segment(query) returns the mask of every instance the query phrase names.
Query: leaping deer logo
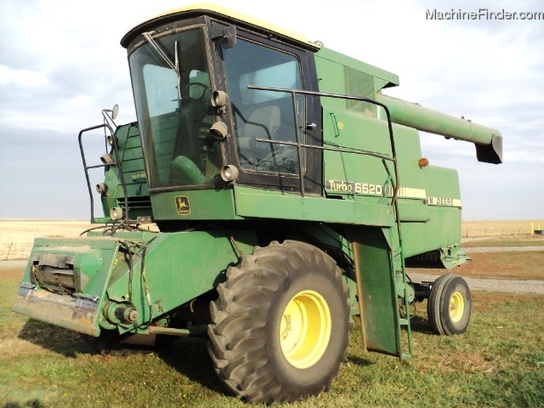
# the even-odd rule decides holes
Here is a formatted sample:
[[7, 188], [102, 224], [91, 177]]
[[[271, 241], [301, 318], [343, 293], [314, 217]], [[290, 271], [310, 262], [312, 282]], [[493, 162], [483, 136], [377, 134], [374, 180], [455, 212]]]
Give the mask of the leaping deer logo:
[[190, 214], [190, 208], [189, 201], [188, 197], [184, 196], [176, 196], [175, 198], [176, 200], [177, 212], [182, 215], [185, 215]]

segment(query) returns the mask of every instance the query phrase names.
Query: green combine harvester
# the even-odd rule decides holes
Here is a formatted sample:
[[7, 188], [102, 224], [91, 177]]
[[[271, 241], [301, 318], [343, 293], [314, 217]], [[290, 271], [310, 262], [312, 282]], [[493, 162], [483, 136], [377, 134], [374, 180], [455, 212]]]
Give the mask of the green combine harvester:
[[[454, 268], [468, 260], [461, 248], [461, 198], [456, 170], [430, 166], [422, 156], [418, 130], [474, 143], [478, 160], [498, 164], [502, 159], [501, 132], [384, 95], [381, 90], [398, 85], [398, 76], [313, 43], [300, 36], [215, 5], [203, 4], [171, 11], [136, 26], [120, 42], [127, 49], [138, 121], [120, 126], [115, 125], [116, 109], [104, 112], [104, 124], [81, 130], [79, 140], [91, 201], [91, 219], [97, 226], [77, 239], [36, 238], [20, 287], [15, 312], [81, 333], [94, 344], [107, 349], [137, 336], [156, 340], [178, 336], [200, 336], [209, 338], [209, 353], [218, 376], [233, 393], [247, 401], [270, 403], [303, 399], [329, 389], [345, 356], [353, 315], [360, 316], [365, 349], [404, 358], [411, 355], [411, 304], [428, 299], [429, 324], [435, 333], [447, 335], [463, 334], [469, 325], [471, 306], [470, 290], [463, 279], [448, 272], [433, 282], [413, 283], [408, 276], [409, 267]], [[85, 142], [100, 137], [107, 150], [96, 162], [85, 155]], [[99, 197], [106, 217], [94, 217], [94, 197]], [[92, 172], [104, 173], [103, 182], [91, 187]]]

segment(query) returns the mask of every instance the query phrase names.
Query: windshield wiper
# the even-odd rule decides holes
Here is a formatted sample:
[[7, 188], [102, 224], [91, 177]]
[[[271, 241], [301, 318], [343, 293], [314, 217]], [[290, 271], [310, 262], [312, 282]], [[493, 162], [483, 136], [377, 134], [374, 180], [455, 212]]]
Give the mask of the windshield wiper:
[[180, 66], [178, 46], [178, 42], [175, 40], [174, 47], [174, 57], [175, 59], [173, 63], [171, 60], [158, 43], [154, 40], [152, 35], [156, 32], [153, 31], [149, 32], [145, 32], [142, 34], [144, 37], [157, 53], [167, 64], [171, 69], [175, 71], [177, 79], [177, 86], [178, 100], [181, 100], [181, 85]]

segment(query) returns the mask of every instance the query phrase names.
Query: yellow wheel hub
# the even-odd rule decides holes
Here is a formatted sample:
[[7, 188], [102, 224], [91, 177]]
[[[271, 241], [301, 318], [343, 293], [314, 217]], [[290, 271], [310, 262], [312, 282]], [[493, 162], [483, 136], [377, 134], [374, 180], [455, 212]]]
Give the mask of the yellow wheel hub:
[[464, 310], [464, 300], [463, 296], [460, 292], [456, 292], [452, 294], [450, 299], [449, 310], [450, 319], [455, 323], [459, 322], [463, 316]]
[[282, 352], [289, 363], [296, 368], [302, 369], [310, 367], [316, 363], [323, 355], [329, 342], [331, 331], [331, 316], [329, 308], [324, 298], [319, 293], [309, 290], [297, 293], [288, 303], [283, 313], [280, 328], [280, 343]]

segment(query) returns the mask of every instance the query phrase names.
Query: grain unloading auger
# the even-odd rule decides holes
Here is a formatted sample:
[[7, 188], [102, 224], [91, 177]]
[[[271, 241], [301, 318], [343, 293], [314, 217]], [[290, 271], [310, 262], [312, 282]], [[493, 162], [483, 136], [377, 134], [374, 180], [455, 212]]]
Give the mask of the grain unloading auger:
[[388, 107], [393, 122], [427, 132], [474, 143], [479, 161], [495, 164], [502, 164], [502, 136], [500, 132], [494, 129], [474, 123], [472, 121], [454, 117], [443, 113], [424, 108], [417, 104], [411, 103], [377, 93], [377, 99]]
[[[117, 127], [107, 114], [105, 124], [82, 130], [78, 136], [92, 202], [91, 172], [104, 170], [104, 180], [96, 185], [106, 217], [93, 219], [99, 226], [78, 239], [36, 238], [20, 287], [14, 311], [82, 333], [95, 344], [110, 346], [136, 336], [207, 336], [215, 371], [231, 391], [251, 402], [269, 402], [298, 400], [330, 388], [345, 354], [353, 315], [360, 315], [365, 349], [407, 358], [411, 353], [410, 306], [427, 298], [429, 323], [436, 334], [461, 334], [468, 328], [471, 305], [469, 290], [463, 278], [447, 273], [432, 283], [413, 284], [405, 273], [411, 266], [453, 268], [467, 260], [459, 245], [461, 234], [461, 201], [456, 170], [431, 166], [421, 156], [418, 129], [476, 143], [479, 160], [500, 163], [502, 137], [497, 131], [384, 96], [381, 89], [399, 84], [395, 75], [310, 42], [297, 35], [216, 6], [204, 4], [168, 12], [136, 26], [121, 40], [128, 53], [138, 122]], [[91, 164], [83, 146], [101, 130], [108, 150], [97, 164]], [[156, 224], [158, 233], [142, 228], [147, 221]]]

